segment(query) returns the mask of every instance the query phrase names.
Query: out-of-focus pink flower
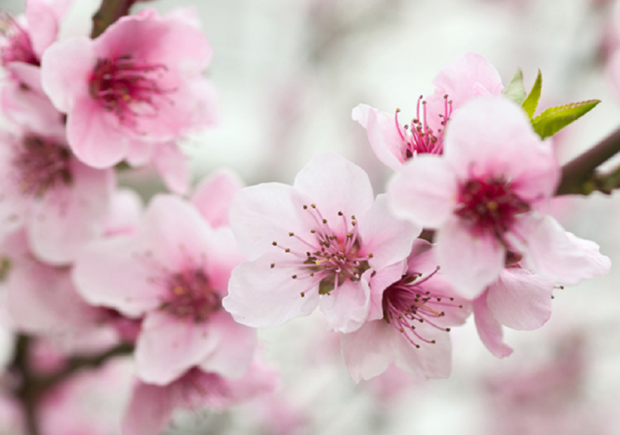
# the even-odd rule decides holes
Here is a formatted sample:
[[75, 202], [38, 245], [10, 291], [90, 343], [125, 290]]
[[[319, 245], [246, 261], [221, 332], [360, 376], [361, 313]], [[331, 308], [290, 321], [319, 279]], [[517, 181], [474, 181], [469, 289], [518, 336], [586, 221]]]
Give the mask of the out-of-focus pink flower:
[[123, 420], [122, 435], [158, 435], [171, 423], [173, 411], [178, 408], [195, 410], [203, 408], [207, 408], [217, 411], [221, 411], [240, 402], [273, 392], [277, 384], [277, 375], [275, 371], [258, 363], [253, 363], [242, 378], [232, 380], [213, 373], [203, 371], [198, 368], [193, 368], [175, 381], [165, 386], [150, 385], [139, 381], [134, 385], [132, 397]]
[[200, 182], [196, 188], [191, 198], [192, 203], [210, 224], [214, 228], [225, 226], [229, 226], [229, 221], [228, 216], [234, 195], [245, 186], [243, 182], [234, 172], [226, 170], [220, 170]]
[[90, 328], [95, 328], [98, 320], [97, 309], [90, 306], [78, 295], [71, 281], [69, 268], [50, 266], [39, 261], [31, 254], [24, 231], [17, 231], [6, 236], [0, 245], [0, 258], [6, 269], [3, 274], [3, 288], [6, 293], [7, 308], [14, 326], [18, 330], [34, 334], [49, 335], [65, 334]]
[[14, 133], [4, 132], [0, 135], [0, 172], [4, 175], [0, 180], [0, 236], [24, 225], [26, 229], [33, 253], [46, 262], [58, 265], [65, 265], [71, 262], [84, 244], [102, 233], [101, 221], [106, 213], [115, 183], [113, 170], [97, 170], [89, 167], [77, 160], [66, 145], [65, 130], [58, 113], [48, 101], [22, 100], [23, 115], [14, 119], [20, 123], [14, 126]]
[[510, 267], [503, 270], [497, 280], [487, 288], [485, 292], [473, 302], [473, 306], [476, 326], [480, 337], [485, 346], [494, 356], [501, 358], [509, 356], [514, 350], [503, 341], [502, 325], [517, 330], [532, 330], [540, 328], [551, 316], [551, 302], [554, 285], [553, 281], [541, 277], [525, 269], [518, 267]]
[[366, 128], [369, 141], [373, 150], [379, 159], [390, 168], [400, 172], [408, 159], [420, 154], [443, 154], [444, 131], [453, 112], [472, 98], [483, 95], [500, 95], [503, 87], [499, 73], [483, 56], [468, 52], [453, 61], [442, 69], [433, 81], [435, 92], [425, 101], [422, 96], [418, 99], [416, 116], [409, 124], [401, 125], [398, 118], [399, 108], [394, 116], [362, 104], [353, 109], [352, 118]]
[[122, 416], [130, 396], [133, 371], [133, 365], [130, 358], [118, 358], [108, 362], [101, 368], [90, 370], [84, 370], [71, 377], [44, 394], [38, 406], [37, 421], [42, 435], [119, 435]]
[[100, 168], [111, 166], [125, 159], [131, 162], [148, 161], [155, 145], [176, 140], [187, 133], [215, 122], [214, 104], [215, 92], [211, 84], [202, 75], [211, 58], [211, 49], [200, 30], [174, 17], [161, 17], [153, 10], [148, 9], [134, 15], [121, 18], [96, 39], [74, 38], [58, 42], [47, 50], [42, 61], [42, 81], [44, 89], [58, 110], [67, 114], [67, 134], [69, 144], [77, 156], [88, 165]]
[[369, 279], [373, 310], [378, 313], [369, 317], [376, 319], [366, 323], [358, 330], [342, 336], [342, 352], [349, 372], [356, 383], [363, 379], [369, 379], [382, 373], [392, 364], [413, 376], [424, 378], [449, 376], [451, 368], [451, 346], [447, 327], [463, 323], [470, 312], [469, 305], [466, 301], [454, 296], [454, 292], [438, 273], [438, 268], [434, 259], [430, 243], [417, 239], [406, 264], [397, 264], [378, 272]]
[[[560, 169], [550, 145], [540, 140], [523, 110], [508, 99], [492, 96], [475, 99], [462, 108], [453, 116], [445, 138], [445, 151], [443, 156], [423, 155], [410, 162], [396, 177], [388, 188], [388, 193], [396, 212], [425, 227], [437, 230], [437, 256], [442, 272], [458, 292], [469, 299], [477, 297], [496, 280], [504, 268], [508, 254], [522, 256], [526, 267], [544, 278], [566, 284], [574, 284], [581, 280], [602, 274], [610, 269], [609, 259], [600, 254], [595, 244], [579, 239], [564, 231], [552, 217], [543, 215], [538, 211], [554, 194], [560, 175]], [[582, 250], [584, 244], [594, 245]]]
[[231, 270], [243, 260], [236, 247], [231, 231], [227, 228], [212, 229], [192, 205], [175, 196], [159, 195], [153, 199], [145, 212], [139, 234], [120, 235], [92, 243], [83, 251], [74, 268], [74, 279], [80, 292], [91, 304], [114, 308], [127, 317], [144, 318], [136, 346], [137, 375], [146, 382], [162, 385], [171, 382], [191, 367], [198, 366], [204, 370], [232, 377], [241, 376], [252, 360], [255, 346], [255, 334], [253, 330], [237, 323], [222, 308], [221, 300], [226, 294]]
[[387, 208], [386, 199], [383, 195], [374, 200], [373, 191], [366, 173], [354, 164], [335, 154], [321, 154], [308, 163], [298, 174], [293, 186], [276, 183], [268, 183], [242, 189], [234, 198], [230, 214], [231, 224], [240, 248], [251, 258], [233, 271], [229, 288], [229, 295], [223, 302], [226, 309], [231, 312], [237, 321], [255, 327], [276, 326], [296, 317], [310, 314], [319, 305], [333, 330], [348, 332], [359, 328], [366, 319], [370, 308], [370, 292], [368, 278], [372, 272], [402, 261], [409, 254], [413, 240], [420, 233], [420, 228], [392, 216]]
[[39, 67], [41, 58], [46, 49], [56, 40], [59, 28], [59, 23], [69, 6], [72, 0], [26, 0], [25, 15], [15, 19], [3, 12], [0, 16], [0, 58], [2, 65], [6, 67], [15, 63], [19, 63], [35, 67]]

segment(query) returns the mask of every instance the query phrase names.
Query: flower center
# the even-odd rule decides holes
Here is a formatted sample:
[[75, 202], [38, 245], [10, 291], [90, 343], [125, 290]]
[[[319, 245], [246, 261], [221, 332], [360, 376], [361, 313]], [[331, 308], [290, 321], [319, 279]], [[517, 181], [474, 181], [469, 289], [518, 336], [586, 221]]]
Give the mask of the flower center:
[[488, 180], [474, 179], [468, 181], [460, 186], [458, 200], [459, 204], [455, 212], [456, 215], [469, 222], [476, 231], [483, 233], [490, 233], [503, 240], [503, 234], [508, 231], [513, 224], [517, 215], [530, 211], [530, 205], [513, 192], [510, 183], [502, 179], [492, 179]]
[[199, 323], [207, 321], [211, 314], [217, 311], [222, 307], [220, 295], [212, 287], [206, 274], [201, 269], [191, 269], [169, 275], [165, 281], [165, 285], [168, 292], [160, 308], [175, 317], [192, 319], [195, 323]]
[[40, 63], [34, 52], [28, 33], [10, 16], [4, 12], [0, 12], [0, 33], [6, 40], [3, 45], [0, 55], [2, 63], [5, 66], [13, 62], [22, 62], [40, 67]]
[[417, 103], [416, 118], [412, 120], [411, 125], [406, 124], [402, 129], [398, 120], [398, 114], [401, 109], [396, 109], [395, 122], [397, 130], [406, 147], [405, 152], [406, 158], [409, 159], [418, 154], [426, 153], [433, 154], [443, 154], [443, 133], [446, 124], [449, 120], [452, 112], [452, 101], [448, 99], [448, 95], [444, 95], [444, 103], [443, 112], [437, 115], [440, 119], [439, 124], [442, 126], [435, 131], [428, 123], [429, 116], [427, 108], [427, 102], [420, 96]]
[[[368, 260], [372, 258], [372, 253], [365, 256], [359, 255], [361, 241], [358, 233], [356, 216], [347, 218], [342, 212], [338, 212], [337, 217], [342, 223], [341, 230], [336, 231], [318, 209], [314, 203], [309, 206], [304, 205], [303, 209], [310, 215], [315, 224], [310, 230], [310, 234], [303, 236], [290, 232], [289, 236], [302, 242], [308, 248], [303, 251], [291, 250], [274, 241], [272, 245], [280, 248], [296, 257], [295, 265], [302, 265], [308, 274], [300, 275], [292, 275], [292, 279], [300, 280], [309, 279], [313, 282], [307, 288], [311, 289], [319, 280], [319, 294], [329, 294], [343, 284], [345, 280], [358, 281], [363, 273], [369, 269]], [[301, 291], [301, 296], [305, 297], [305, 291]], [[277, 267], [274, 262], [270, 268]]]
[[170, 105], [170, 100], [165, 98], [166, 94], [174, 91], [174, 89], [164, 89], [159, 85], [167, 69], [166, 65], [159, 64], [150, 64], [136, 60], [129, 55], [119, 57], [98, 59], [90, 78], [89, 89], [91, 97], [97, 100], [105, 110], [115, 113], [121, 123], [132, 128], [136, 127], [136, 117], [158, 117], [158, 103], [163, 99]]
[[24, 195], [40, 196], [50, 189], [71, 184], [72, 180], [72, 174], [70, 165], [72, 157], [70, 151], [65, 147], [53, 141], [33, 135], [28, 135], [23, 140], [22, 146], [13, 162], [13, 167], [17, 170], [18, 178], [18, 186]]
[[420, 342], [431, 344], [435, 344], [435, 340], [429, 340], [423, 337], [416, 328], [416, 323], [425, 323], [439, 330], [449, 332], [451, 328], [445, 328], [437, 325], [434, 320], [445, 316], [445, 310], [464, 307], [454, 302], [454, 297], [448, 297], [432, 292], [424, 290], [422, 285], [434, 276], [437, 270], [421, 280], [422, 274], [410, 273], [406, 274], [397, 282], [388, 287], [384, 292], [382, 301], [384, 316], [384, 320], [400, 332], [415, 348], [420, 348]]

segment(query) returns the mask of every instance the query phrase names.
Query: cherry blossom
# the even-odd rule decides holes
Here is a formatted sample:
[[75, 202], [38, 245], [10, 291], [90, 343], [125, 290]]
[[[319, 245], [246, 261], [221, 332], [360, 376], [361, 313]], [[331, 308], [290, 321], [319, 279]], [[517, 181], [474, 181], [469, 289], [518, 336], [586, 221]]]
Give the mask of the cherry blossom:
[[58, 110], [67, 114], [67, 133], [69, 145], [78, 157], [88, 165], [100, 168], [112, 166], [126, 158], [130, 163], [149, 161], [154, 145], [176, 140], [192, 131], [213, 124], [215, 120], [214, 106], [215, 92], [211, 84], [201, 76], [211, 59], [211, 49], [200, 30], [175, 17], [160, 17], [155, 10], [147, 9], [135, 15], [124, 17], [113, 24], [99, 37], [94, 40], [86, 38], [73, 38], [58, 42], [47, 50], [42, 61], [42, 86]]
[[221, 411], [241, 402], [273, 392], [277, 384], [277, 373], [272, 369], [254, 361], [242, 378], [236, 379], [229, 379], [216, 373], [206, 372], [198, 368], [192, 368], [175, 381], [165, 386], [152, 385], [137, 381], [134, 386], [132, 396], [122, 422], [122, 435], [159, 435], [172, 421], [172, 414], [175, 409], [186, 409], [197, 410], [206, 408], [217, 411]]
[[400, 108], [394, 116], [380, 111], [367, 105], [362, 104], [353, 109], [352, 118], [366, 128], [369, 142], [377, 157], [390, 168], [400, 172], [407, 160], [420, 154], [443, 154], [444, 132], [452, 113], [472, 98], [483, 95], [500, 95], [503, 87], [499, 73], [483, 56], [473, 53], [467, 53], [454, 60], [440, 71], [433, 81], [435, 92], [426, 99], [421, 95], [417, 102], [416, 115], [410, 124], [402, 125], [399, 119]]
[[319, 305], [331, 328], [343, 332], [355, 330], [366, 320], [370, 307], [370, 291], [367, 278], [372, 272], [402, 261], [409, 253], [414, 238], [420, 233], [420, 228], [393, 217], [388, 211], [385, 196], [380, 196], [375, 200], [367, 174], [360, 168], [340, 156], [333, 154], [320, 154], [313, 159], [298, 173], [293, 186], [276, 183], [267, 183], [242, 189], [234, 198], [230, 213], [230, 221], [239, 246], [250, 259], [233, 271], [229, 288], [229, 295], [223, 302], [225, 307], [239, 322], [255, 327], [267, 327], [279, 325], [295, 317], [309, 314]]
[[138, 376], [146, 382], [162, 385], [169, 383], [194, 366], [226, 376], [241, 376], [250, 363], [254, 352], [255, 336], [254, 331], [233, 321], [232, 316], [222, 309], [221, 299], [227, 294], [228, 281], [231, 270], [243, 260], [235, 245], [232, 234], [228, 228], [212, 229], [195, 208], [185, 201], [174, 196], [158, 195], [151, 202], [145, 211], [138, 234], [121, 234], [94, 242], [85, 249], [76, 263], [73, 276], [79, 291], [90, 304], [113, 308], [129, 318], [144, 318], [136, 345], [136, 363]]
[[342, 351], [348, 370], [355, 382], [374, 377], [382, 373], [393, 363], [400, 369], [415, 377], [448, 377], [451, 369], [451, 346], [449, 336], [450, 326], [462, 324], [470, 311], [468, 302], [455, 296], [453, 291], [438, 272], [438, 268], [433, 257], [431, 244], [419, 239], [414, 242], [412, 251], [406, 263], [385, 268], [369, 279], [374, 305], [380, 305], [374, 318], [352, 333], [342, 335]]
[[609, 267], [609, 260], [597, 252], [599, 248], [581, 249], [581, 243], [591, 244], [566, 233], [552, 217], [542, 215], [539, 211], [553, 195], [559, 180], [560, 170], [550, 144], [543, 142], [533, 130], [525, 112], [510, 100], [499, 97], [480, 97], [461, 108], [453, 117], [445, 138], [445, 152], [443, 156], [424, 155], [408, 163], [402, 172], [396, 176], [387, 191], [396, 212], [427, 228], [437, 229], [437, 260], [448, 280], [464, 297], [475, 298], [497, 279], [506, 264], [514, 256], [522, 257], [528, 268], [542, 277], [564, 284], [574, 284], [583, 279], [598, 275]]

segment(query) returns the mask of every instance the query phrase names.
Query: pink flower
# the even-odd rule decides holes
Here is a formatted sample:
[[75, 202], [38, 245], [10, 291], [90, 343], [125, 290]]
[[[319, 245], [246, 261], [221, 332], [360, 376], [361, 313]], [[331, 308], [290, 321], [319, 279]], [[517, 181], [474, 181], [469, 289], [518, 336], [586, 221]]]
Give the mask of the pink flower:
[[[19, 129], [16, 134], [3, 133], [0, 137], [0, 172], [4, 174], [0, 181], [0, 220], [2, 224], [0, 236], [24, 225], [34, 254], [44, 261], [58, 265], [65, 265], [71, 262], [84, 244], [101, 234], [100, 221], [106, 213], [115, 182], [113, 170], [94, 170], [77, 160], [65, 144], [63, 125], [50, 123], [41, 125], [35, 122], [28, 128]], [[43, 109], [32, 106], [33, 113]], [[42, 120], [43, 115], [33, 115], [33, 119], [39, 116]], [[57, 114], [53, 109], [49, 116]]]
[[44, 52], [57, 38], [60, 20], [67, 10], [71, 2], [70, 0], [26, 0], [26, 6], [25, 15], [14, 19], [4, 12], [0, 16], [0, 57], [2, 65], [6, 67], [14, 63], [20, 63], [36, 67], [40, 66], [40, 60]]
[[378, 315], [370, 315], [371, 320], [352, 333], [342, 335], [342, 351], [349, 373], [356, 383], [363, 379], [369, 379], [382, 373], [392, 364], [413, 376], [424, 378], [449, 376], [451, 368], [451, 346], [447, 327], [463, 323], [469, 314], [469, 304], [459, 298], [455, 298], [452, 290], [441, 277], [433, 257], [431, 244], [419, 239], [414, 242], [412, 251], [405, 265], [399, 264], [383, 269], [370, 278], [373, 305]]
[[254, 331], [233, 321], [232, 316], [222, 309], [221, 300], [226, 294], [231, 270], [243, 260], [237, 251], [232, 234], [228, 228], [213, 229], [190, 204], [174, 196], [158, 195], [151, 202], [144, 214], [139, 234], [122, 234], [95, 242], [85, 249], [76, 263], [73, 276], [79, 291], [91, 304], [110, 307], [131, 318], [145, 317], [136, 344], [136, 363], [138, 376], [146, 382], [162, 385], [171, 382], [191, 367], [198, 366], [204, 370], [227, 376], [241, 376], [252, 360], [255, 342]]
[[134, 386], [133, 393], [122, 423], [122, 435], [159, 435], [171, 423], [174, 409], [185, 409], [198, 410], [204, 408], [208, 408], [215, 411], [221, 411], [235, 404], [273, 392], [277, 382], [277, 377], [274, 371], [257, 363], [253, 363], [242, 378], [231, 380], [214, 373], [205, 372], [196, 367], [190, 370], [177, 380], [165, 386], [150, 385], [138, 381]]
[[230, 213], [230, 221], [239, 246], [250, 259], [233, 271], [229, 288], [229, 295], [223, 302], [226, 309], [241, 323], [255, 327], [277, 326], [295, 317], [310, 314], [318, 305], [326, 316], [331, 328], [342, 332], [355, 330], [366, 320], [370, 306], [370, 291], [366, 278], [373, 272], [401, 261], [409, 254], [413, 240], [419, 234], [420, 228], [397, 219], [388, 212], [385, 196], [379, 196], [375, 202], [367, 174], [363, 170], [340, 156], [332, 154], [320, 154], [305, 166], [297, 176], [293, 186], [276, 183], [268, 183], [242, 189], [234, 198]]
[[175, 17], [159, 17], [154, 10], [143, 10], [139, 14], [121, 18], [96, 39], [74, 38], [58, 42], [47, 50], [42, 61], [42, 86], [58, 110], [68, 115], [67, 124], [68, 141], [76, 155], [88, 165], [100, 168], [111, 166], [125, 159], [147, 161], [153, 144], [176, 140], [188, 132], [211, 124], [215, 121], [214, 106], [215, 93], [212, 86], [202, 75], [211, 57], [211, 49], [200, 30]]
[[424, 155], [408, 163], [402, 172], [396, 176], [387, 190], [394, 209], [401, 215], [427, 228], [437, 230], [437, 259], [447, 280], [465, 297], [476, 298], [501, 274], [509, 254], [522, 257], [526, 267], [544, 278], [566, 284], [574, 284], [583, 279], [599, 275], [609, 269], [609, 260], [598, 253], [598, 249], [581, 249], [579, 244], [592, 242], [581, 241], [565, 232], [554, 219], [539, 212], [554, 194], [559, 179], [560, 169], [550, 145], [541, 141], [523, 110], [507, 99], [496, 97], [481, 97], [466, 105], [453, 116], [445, 140], [445, 151], [443, 156]]
[[435, 92], [425, 101], [421, 95], [417, 103], [416, 117], [408, 124], [402, 125], [398, 119], [399, 108], [394, 116], [362, 104], [353, 109], [352, 118], [366, 128], [369, 142], [378, 159], [394, 170], [400, 171], [408, 159], [420, 154], [443, 154], [444, 131], [453, 112], [469, 100], [477, 96], [490, 94], [495, 95], [501, 94], [503, 87], [500, 76], [496, 70], [483, 56], [472, 53], [466, 53], [443, 68], [433, 81]]

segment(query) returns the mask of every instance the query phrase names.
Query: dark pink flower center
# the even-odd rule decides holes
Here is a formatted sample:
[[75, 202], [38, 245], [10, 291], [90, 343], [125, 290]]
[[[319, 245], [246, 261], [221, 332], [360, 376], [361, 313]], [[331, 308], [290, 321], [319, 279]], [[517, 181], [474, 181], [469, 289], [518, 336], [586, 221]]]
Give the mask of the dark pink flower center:
[[1, 55], [2, 65], [5, 66], [13, 62], [22, 62], [40, 67], [40, 62], [34, 52], [29, 35], [14, 19], [4, 12], [0, 12], [0, 34], [6, 39], [1, 49]]
[[161, 102], [172, 103], [166, 96], [175, 89], [165, 89], [161, 87], [161, 82], [167, 70], [167, 66], [160, 64], [152, 64], [136, 60], [129, 55], [112, 58], [99, 58], [90, 78], [89, 87], [90, 94], [104, 109], [116, 114], [122, 124], [132, 128], [136, 127], [136, 117], [158, 117], [158, 106]]
[[458, 200], [459, 204], [455, 212], [460, 217], [469, 223], [476, 231], [493, 234], [502, 240], [505, 232], [509, 230], [515, 221], [517, 215], [530, 211], [530, 205], [513, 192], [510, 182], [500, 179], [472, 179], [460, 185]]
[[428, 121], [430, 117], [427, 110], [427, 103], [421, 95], [418, 100], [417, 107], [416, 118], [412, 120], [411, 125], [406, 124], [402, 129], [398, 120], [398, 114], [401, 109], [396, 109], [395, 121], [397, 130], [406, 147], [405, 152], [406, 159], [411, 159], [414, 155], [426, 153], [433, 154], [443, 154], [443, 134], [446, 124], [449, 120], [452, 112], [452, 101], [448, 99], [448, 95], [444, 95], [444, 112], [436, 115], [440, 118], [439, 124], [442, 126], [435, 131], [429, 124]]
[[72, 181], [71, 163], [72, 155], [68, 148], [51, 140], [28, 134], [24, 139], [13, 161], [13, 167], [17, 175], [18, 188], [25, 195], [40, 196], [50, 189], [70, 185]]
[[435, 320], [445, 316], [445, 309], [459, 309], [464, 306], [455, 303], [454, 297], [448, 297], [425, 290], [423, 284], [435, 275], [436, 271], [421, 280], [422, 274], [410, 273], [404, 275], [401, 279], [384, 290], [382, 303], [384, 315], [384, 320], [401, 333], [413, 345], [419, 349], [421, 343], [435, 344], [435, 340], [429, 340], [423, 337], [415, 326], [420, 323], [426, 323], [432, 327], [449, 333], [450, 329], [436, 325]]
[[[314, 203], [309, 206], [304, 205], [303, 209], [309, 213], [315, 225], [309, 230], [309, 234], [300, 235], [290, 232], [288, 235], [302, 242], [308, 248], [303, 251], [292, 250], [274, 241], [273, 245], [296, 257], [295, 265], [302, 265], [308, 272], [302, 275], [292, 274], [292, 279], [301, 280], [308, 279], [312, 282], [307, 289], [314, 287], [316, 280], [320, 280], [319, 289], [320, 294], [328, 294], [336, 289], [347, 279], [354, 281], [358, 281], [364, 271], [369, 269], [368, 260], [374, 256], [370, 254], [363, 256], [359, 255], [361, 241], [358, 233], [356, 216], [347, 217], [340, 211], [337, 217], [342, 223], [342, 230], [337, 233], [318, 209]], [[301, 297], [305, 296], [305, 291], [301, 291]], [[270, 268], [277, 267], [275, 263]]]
[[202, 270], [198, 269], [191, 269], [169, 275], [165, 281], [165, 285], [167, 290], [167, 294], [160, 308], [175, 317], [192, 319], [195, 323], [206, 322], [212, 314], [222, 308], [220, 295], [215, 290], [210, 283], [208, 278]]

